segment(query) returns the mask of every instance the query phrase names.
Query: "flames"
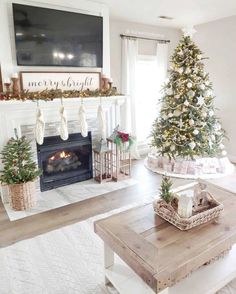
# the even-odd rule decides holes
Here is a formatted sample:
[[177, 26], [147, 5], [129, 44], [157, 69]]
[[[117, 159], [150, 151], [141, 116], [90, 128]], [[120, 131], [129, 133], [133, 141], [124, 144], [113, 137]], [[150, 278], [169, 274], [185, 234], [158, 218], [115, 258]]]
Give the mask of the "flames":
[[64, 151], [60, 151], [58, 152], [54, 155], [49, 158], [50, 161], [52, 161], [60, 159], [65, 159], [71, 157], [71, 153], [69, 152], [67, 152], [63, 150]]

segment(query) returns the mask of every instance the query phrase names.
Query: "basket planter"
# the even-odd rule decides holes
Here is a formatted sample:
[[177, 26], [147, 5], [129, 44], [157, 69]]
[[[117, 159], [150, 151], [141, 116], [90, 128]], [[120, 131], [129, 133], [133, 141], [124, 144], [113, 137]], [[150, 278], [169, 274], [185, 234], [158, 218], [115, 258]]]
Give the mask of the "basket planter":
[[204, 211], [197, 213], [192, 216], [188, 218], [181, 218], [171, 204], [167, 204], [164, 200], [157, 200], [153, 202], [153, 205], [155, 213], [159, 215], [161, 217], [181, 230], [188, 230], [194, 227], [208, 222], [214, 219], [218, 218], [223, 210], [223, 205], [217, 201], [217, 200], [212, 197], [211, 199], [210, 208]]
[[35, 182], [28, 182], [24, 183], [18, 184], [13, 184], [9, 185], [9, 190], [11, 206], [14, 210], [19, 211], [25, 210], [34, 206], [35, 206], [36, 202], [36, 195]]

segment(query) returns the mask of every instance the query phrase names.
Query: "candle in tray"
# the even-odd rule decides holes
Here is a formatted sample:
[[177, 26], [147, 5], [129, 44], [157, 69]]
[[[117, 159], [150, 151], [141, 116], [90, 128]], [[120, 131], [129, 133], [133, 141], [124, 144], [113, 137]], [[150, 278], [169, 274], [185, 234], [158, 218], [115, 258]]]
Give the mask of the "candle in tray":
[[178, 205], [178, 215], [183, 218], [188, 218], [192, 216], [193, 203], [194, 191], [192, 190], [187, 190], [180, 193], [178, 193], [178, 200], [179, 198]]

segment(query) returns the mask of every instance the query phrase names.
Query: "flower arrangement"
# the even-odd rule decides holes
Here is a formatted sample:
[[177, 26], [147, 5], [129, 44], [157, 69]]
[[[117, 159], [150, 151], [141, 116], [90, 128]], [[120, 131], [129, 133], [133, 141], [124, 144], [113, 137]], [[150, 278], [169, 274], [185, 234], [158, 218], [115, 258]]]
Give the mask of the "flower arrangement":
[[120, 147], [121, 147], [126, 143], [128, 143], [128, 150], [131, 146], [134, 142], [135, 142], [136, 138], [127, 133], [120, 131], [119, 130], [119, 126], [117, 126], [114, 130], [112, 134], [109, 138], [112, 141], [117, 145]]

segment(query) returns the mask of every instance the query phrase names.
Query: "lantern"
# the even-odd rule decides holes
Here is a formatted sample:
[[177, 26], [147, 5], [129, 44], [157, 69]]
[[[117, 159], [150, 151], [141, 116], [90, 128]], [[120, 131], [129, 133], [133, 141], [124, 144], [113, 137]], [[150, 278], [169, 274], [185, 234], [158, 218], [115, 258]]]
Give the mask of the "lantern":
[[112, 150], [109, 149], [106, 142], [102, 138], [100, 141], [93, 150], [94, 158], [94, 172], [95, 180], [99, 182], [100, 183], [110, 181], [112, 180]]

